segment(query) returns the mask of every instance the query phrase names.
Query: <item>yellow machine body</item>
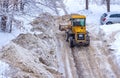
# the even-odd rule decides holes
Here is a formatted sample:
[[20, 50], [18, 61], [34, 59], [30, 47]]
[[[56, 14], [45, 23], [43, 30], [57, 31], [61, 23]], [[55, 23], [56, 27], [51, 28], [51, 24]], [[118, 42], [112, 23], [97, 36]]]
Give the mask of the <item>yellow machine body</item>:
[[[86, 36], [85, 35], [87, 34], [86, 25], [86, 16], [77, 14], [73, 14], [72, 16], [71, 14], [71, 23], [72, 25], [71, 30], [74, 35], [75, 39], [74, 37], [75, 41], [75, 43], [80, 44], [80, 45], [86, 43]], [[73, 20], [76, 19], [80, 19], [85, 20], [83, 22], [84, 24], [83, 25], [79, 25], [78, 23], [78, 25], [74, 25], [73, 23], [74, 21]], [[84, 36], [84, 38], [82, 39], [78, 39], [78, 34], [83, 34]]]
[[62, 27], [63, 26], [58, 27], [62, 30], [63, 28], [67, 33], [68, 38], [67, 36], [68, 40], [69, 38], [70, 45], [74, 46], [72, 45], [76, 46], [74, 45], [89, 45], [90, 40], [88, 34], [87, 30], [86, 29], [86, 16], [77, 14], [71, 14], [70, 19], [71, 25], [67, 25]]

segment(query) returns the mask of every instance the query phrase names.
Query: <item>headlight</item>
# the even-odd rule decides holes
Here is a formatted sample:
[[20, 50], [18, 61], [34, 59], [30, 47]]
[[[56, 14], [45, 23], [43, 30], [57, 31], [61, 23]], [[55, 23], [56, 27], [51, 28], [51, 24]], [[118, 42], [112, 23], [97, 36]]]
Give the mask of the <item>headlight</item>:
[[78, 36], [79, 38], [84, 36], [82, 35], [84, 34], [79, 34]]
[[78, 38], [76, 39], [80, 40], [84, 40], [84, 34], [78, 34], [77, 36]]

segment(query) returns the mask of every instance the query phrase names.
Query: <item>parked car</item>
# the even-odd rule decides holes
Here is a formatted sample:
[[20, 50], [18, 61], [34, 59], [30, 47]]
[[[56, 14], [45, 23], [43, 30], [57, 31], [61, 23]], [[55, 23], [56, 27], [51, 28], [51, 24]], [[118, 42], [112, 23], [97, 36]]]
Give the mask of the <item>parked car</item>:
[[120, 23], [120, 12], [109, 12], [102, 14], [102, 15], [100, 19], [101, 26], [102, 25], [107, 24]]

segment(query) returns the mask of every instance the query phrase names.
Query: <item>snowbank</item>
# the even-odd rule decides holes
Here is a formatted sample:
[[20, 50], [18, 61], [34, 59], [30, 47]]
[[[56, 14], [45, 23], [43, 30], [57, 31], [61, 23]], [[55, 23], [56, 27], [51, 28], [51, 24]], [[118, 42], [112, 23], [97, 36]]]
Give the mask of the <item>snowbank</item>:
[[110, 25], [102, 25], [100, 28], [104, 31], [107, 36], [112, 34], [117, 31], [120, 31], [120, 24], [112, 24]]
[[[12, 73], [12, 78], [14, 77], [18, 77], [25, 78], [23, 77], [36, 78], [45, 78], [43, 77], [52, 78], [61, 77], [62, 75], [60, 71], [58, 71], [58, 63], [56, 55], [58, 51], [56, 42], [57, 39], [55, 34], [57, 33], [55, 32], [54, 31], [54, 24], [55, 20], [54, 20], [53, 16], [52, 16], [48, 14], [44, 14], [42, 15], [41, 15], [37, 18], [31, 23], [32, 27], [31, 32], [27, 33], [21, 34], [15, 39], [6, 46], [1, 49], [3, 50], [0, 51], [2, 59], [6, 59], [4, 60], [9, 63], [13, 67], [15, 67], [16, 71], [18, 71], [13, 74]], [[42, 32], [40, 33], [35, 33], [37, 32]], [[47, 15], [47, 19], [46, 17]]]
[[112, 51], [113, 56], [115, 56], [114, 60], [119, 64], [120, 67], [120, 43], [119, 45], [120, 41], [120, 24], [113, 24], [109, 25], [104, 25], [99, 28], [101, 29], [100, 32], [103, 37], [102, 38], [106, 43], [107, 41], [107, 45], [109, 45], [108, 48], [110, 48], [113, 52]]
[[53, 78], [53, 77], [50, 72], [45, 69], [46, 68], [50, 70], [52, 68], [50, 68], [43, 64], [42, 63], [40, 59], [40, 57], [38, 57], [38, 55], [29, 50], [26, 49], [16, 44], [11, 42], [10, 44], [6, 46], [3, 50], [3, 59], [7, 59], [5, 60], [11, 65], [16, 68], [17, 72], [15, 72], [12, 76], [12, 78], [15, 77], [20, 77], [24, 78], [25, 77], [33, 78], [40, 77], [38, 78], [50, 76], [52, 78]]

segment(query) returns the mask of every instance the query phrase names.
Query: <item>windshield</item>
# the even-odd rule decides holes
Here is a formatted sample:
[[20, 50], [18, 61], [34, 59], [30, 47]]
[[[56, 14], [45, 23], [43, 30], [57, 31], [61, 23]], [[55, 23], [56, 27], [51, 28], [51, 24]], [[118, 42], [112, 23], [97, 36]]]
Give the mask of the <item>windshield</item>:
[[73, 19], [72, 22], [73, 26], [85, 26], [85, 19]]

